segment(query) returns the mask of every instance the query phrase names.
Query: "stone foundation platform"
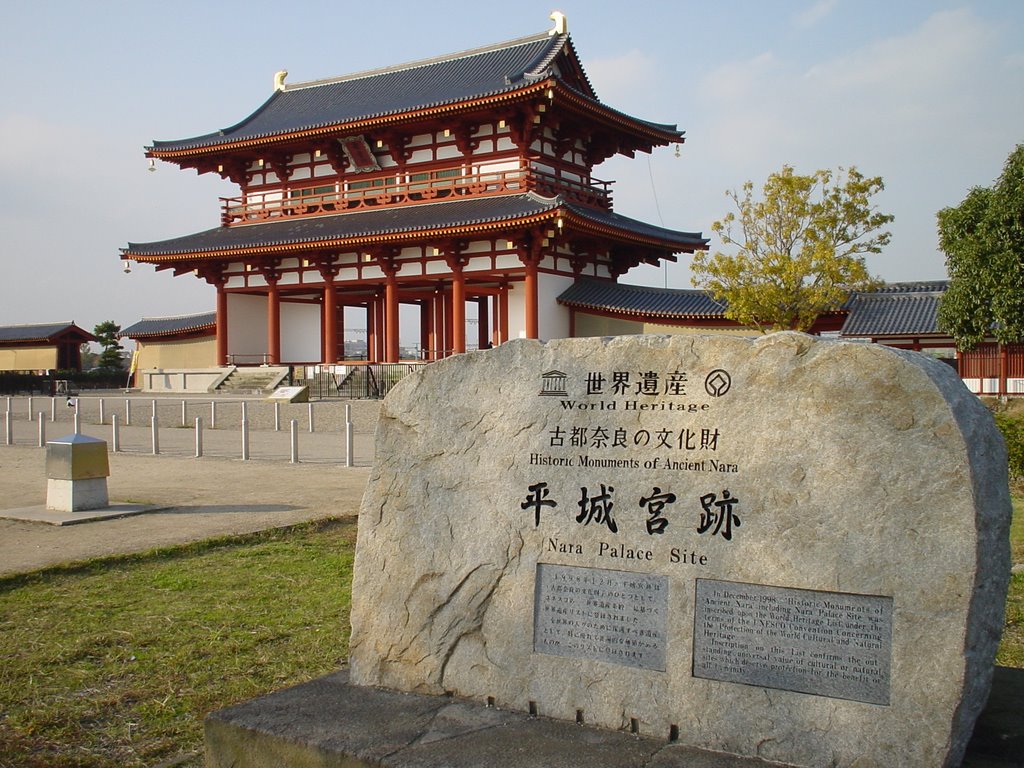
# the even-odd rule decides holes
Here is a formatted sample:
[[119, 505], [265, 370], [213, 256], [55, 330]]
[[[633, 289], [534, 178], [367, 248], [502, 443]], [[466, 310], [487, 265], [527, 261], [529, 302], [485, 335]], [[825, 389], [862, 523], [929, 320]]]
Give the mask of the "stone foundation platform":
[[[355, 768], [383, 766], [390, 768], [474, 768], [478, 766], [528, 768], [763, 768], [780, 764], [697, 750], [648, 735], [606, 730], [500, 710], [457, 699], [399, 693], [350, 685], [347, 671], [343, 671], [210, 714], [205, 723], [207, 768]], [[997, 668], [987, 708], [979, 720], [963, 766], [967, 768], [1021, 768], [1024, 764], [1024, 669]]]

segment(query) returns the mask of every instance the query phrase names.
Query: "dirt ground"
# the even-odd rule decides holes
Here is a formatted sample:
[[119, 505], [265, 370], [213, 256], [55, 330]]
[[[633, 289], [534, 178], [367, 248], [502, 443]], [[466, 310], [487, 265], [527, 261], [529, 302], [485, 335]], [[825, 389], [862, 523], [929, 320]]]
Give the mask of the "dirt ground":
[[[165, 510], [131, 517], [63, 526], [0, 518], [0, 575], [31, 571], [43, 567], [111, 554], [132, 553], [157, 547], [287, 525], [325, 517], [356, 515], [369, 472], [367, 466], [348, 468], [334, 464], [294, 464], [278, 461], [250, 461], [158, 455], [110, 454], [109, 498], [113, 502], [167, 506]], [[0, 447], [0, 510], [46, 504], [45, 450], [14, 445]]]

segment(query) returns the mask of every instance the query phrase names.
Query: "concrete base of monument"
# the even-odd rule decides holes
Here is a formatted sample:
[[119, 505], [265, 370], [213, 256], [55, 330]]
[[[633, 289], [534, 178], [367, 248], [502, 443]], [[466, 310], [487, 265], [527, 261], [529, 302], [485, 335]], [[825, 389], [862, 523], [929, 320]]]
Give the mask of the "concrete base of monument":
[[[205, 721], [206, 768], [309, 768], [379, 766], [390, 768], [473, 768], [480, 766], [527, 768], [569, 768], [573, 766], [620, 768], [758, 768], [780, 765], [762, 760], [702, 751], [654, 737], [606, 730], [491, 708], [459, 699], [408, 694], [352, 685], [346, 670], [210, 714]], [[967, 768], [1019, 768], [1024, 754], [1024, 670], [997, 668], [988, 708], [980, 719], [963, 765]]]
[[166, 510], [167, 506], [120, 503], [114, 502], [102, 508], [76, 511], [55, 510], [45, 505], [0, 510], [0, 518], [44, 523], [52, 525], [64, 526], [132, 516]]

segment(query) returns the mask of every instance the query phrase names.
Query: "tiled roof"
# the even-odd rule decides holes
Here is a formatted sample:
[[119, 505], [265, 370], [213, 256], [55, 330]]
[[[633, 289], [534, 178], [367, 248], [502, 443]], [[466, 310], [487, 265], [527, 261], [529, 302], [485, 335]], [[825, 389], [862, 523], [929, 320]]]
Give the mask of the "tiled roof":
[[78, 327], [73, 322], [67, 322], [5, 326], [0, 327], [0, 342], [42, 342], [49, 341], [55, 337], [67, 332], [76, 332], [83, 336], [83, 341], [94, 340], [94, 335]]
[[215, 328], [216, 312], [205, 312], [195, 314], [149, 318], [144, 318], [119, 332], [119, 337], [144, 338], [188, 331]]
[[848, 303], [849, 314], [840, 333], [844, 337], [863, 337], [933, 335], [941, 333], [937, 325], [938, 306], [948, 285], [947, 281], [933, 281], [929, 282], [901, 283], [890, 284], [870, 293], [856, 293]]
[[666, 289], [584, 279], [576, 282], [558, 297], [558, 303], [580, 309], [594, 309], [641, 316], [686, 319], [724, 317], [725, 307], [711, 298], [705, 291], [694, 289]]
[[614, 230], [625, 236], [659, 242], [674, 250], [685, 251], [703, 247], [706, 242], [698, 233], [679, 232], [654, 226], [612, 213], [592, 210], [565, 202], [560, 198], [545, 198], [533, 193], [526, 193], [446, 202], [423, 204], [229, 227], [222, 227], [168, 240], [145, 243], [130, 243], [123, 253], [124, 257], [144, 259], [163, 256], [219, 253], [305, 244], [313, 246], [322, 243], [417, 233], [449, 228], [482, 226], [516, 221], [556, 211], [597, 227]]
[[[567, 35], [550, 35], [546, 33], [473, 50], [329, 80], [291, 85], [277, 91], [251, 115], [235, 125], [210, 134], [174, 141], [155, 141], [148, 149], [156, 154], [188, 151], [359, 122], [504, 94], [557, 75], [552, 65], [558, 54], [564, 52], [576, 62], [575, 52]], [[574, 86], [563, 81], [580, 98], [595, 105], [600, 105], [584, 74], [583, 81]], [[674, 126], [651, 123], [615, 113], [658, 132], [681, 136]]]

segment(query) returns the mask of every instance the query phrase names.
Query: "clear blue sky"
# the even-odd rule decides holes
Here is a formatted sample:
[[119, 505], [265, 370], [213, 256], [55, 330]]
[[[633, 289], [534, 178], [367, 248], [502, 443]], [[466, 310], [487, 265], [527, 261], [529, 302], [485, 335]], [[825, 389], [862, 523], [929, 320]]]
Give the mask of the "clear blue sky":
[[[0, 116], [0, 246], [5, 270], [0, 311], [1, 324], [74, 320], [87, 329], [107, 318], [126, 326], [142, 317], [212, 310], [213, 290], [203, 282], [141, 267], [123, 275], [118, 252], [129, 241], [151, 241], [217, 226], [220, 197], [236, 193], [229, 183], [164, 164], [148, 174], [142, 148], [154, 139], [176, 139], [216, 130], [242, 120], [271, 95], [273, 73], [284, 68], [295, 83], [457, 51], [544, 31], [555, 7], [567, 14], [570, 34], [600, 98], [611, 106], [642, 118], [679, 125], [688, 134], [678, 159], [670, 148], [606, 163], [595, 174], [614, 181], [617, 212], [677, 229], [705, 231], [730, 209], [724, 192], [790, 164], [802, 172], [853, 165], [886, 181], [877, 205], [896, 217], [891, 246], [868, 262], [873, 273], [888, 281], [944, 278], [945, 272], [935, 233], [935, 211], [960, 202], [971, 186], [992, 184], [1013, 147], [1024, 140], [1024, 1], [955, 2], [942, 0], [672, 1], [486, 3], [457, 1], [365, 3], [178, 0], [172, 3], [61, 0], [36, 3], [1, 0], [0, 61], [4, 77]], [[643, 267], [624, 278], [634, 283], [690, 287], [686, 257], [665, 271]]]

